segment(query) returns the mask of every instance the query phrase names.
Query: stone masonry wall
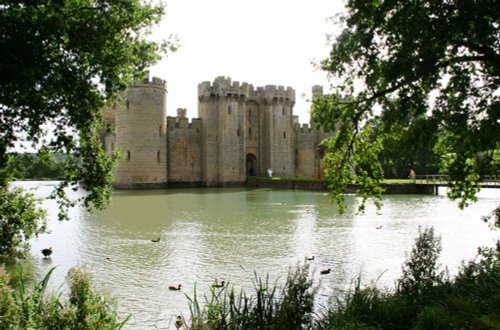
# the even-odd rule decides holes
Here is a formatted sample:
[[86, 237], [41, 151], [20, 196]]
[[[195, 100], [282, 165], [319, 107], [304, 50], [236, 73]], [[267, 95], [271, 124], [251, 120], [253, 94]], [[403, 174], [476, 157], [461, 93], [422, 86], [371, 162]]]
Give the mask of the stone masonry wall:
[[[255, 88], [251, 84], [235, 82], [225, 77], [218, 77], [212, 82], [203, 82], [198, 85], [198, 119], [186, 119], [186, 109], [179, 109], [176, 117], [166, 117], [166, 82], [154, 77], [152, 81], [142, 81], [129, 88], [122, 104], [117, 107], [114, 120], [115, 134], [106, 131], [102, 131], [102, 140], [107, 151], [118, 150], [123, 156], [115, 170], [115, 187], [124, 189], [162, 187], [168, 184], [189, 184], [211, 186], [220, 186], [245, 183], [250, 167], [254, 176], [266, 176], [268, 168], [272, 169], [274, 176], [287, 177], [316, 178], [321, 177], [322, 162], [317, 155], [317, 147], [324, 135], [306, 125], [298, 125], [298, 118], [293, 116], [293, 107], [295, 103], [295, 91], [289, 87], [269, 85]], [[314, 86], [313, 95], [322, 93], [320, 86]]]
[[167, 117], [168, 157], [168, 162], [167, 166], [168, 178], [169, 183], [200, 183], [202, 180], [201, 173], [202, 149], [201, 151], [202, 124], [200, 119], [193, 119], [191, 124], [188, 119], [179, 116], [177, 117]]
[[295, 176], [302, 178], [316, 178], [317, 174], [318, 161], [316, 153], [317, 142], [315, 138], [316, 136], [315, 132], [310, 128], [308, 124], [301, 125], [297, 124], [295, 125], [296, 143], [296, 167]]
[[115, 144], [116, 150], [122, 153], [123, 157], [118, 160], [118, 165], [114, 172], [115, 178], [114, 186], [118, 188], [148, 188], [165, 186], [167, 182], [166, 113], [166, 82], [154, 77], [152, 81], [143, 81], [133, 85], [128, 89], [126, 101], [116, 109], [115, 126]]

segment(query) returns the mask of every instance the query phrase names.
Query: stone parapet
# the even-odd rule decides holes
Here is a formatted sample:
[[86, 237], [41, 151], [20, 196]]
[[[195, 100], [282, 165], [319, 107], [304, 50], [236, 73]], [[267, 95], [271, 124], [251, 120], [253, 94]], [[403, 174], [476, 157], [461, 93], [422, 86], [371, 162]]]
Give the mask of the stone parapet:
[[208, 100], [213, 97], [220, 98], [242, 98], [246, 99], [251, 98], [257, 98], [266, 100], [269, 103], [278, 101], [293, 104], [295, 103], [295, 90], [290, 87], [271, 85], [267, 85], [263, 87], [254, 88], [253, 85], [246, 83], [233, 82], [229, 77], [220, 76], [215, 79], [213, 83], [207, 81], [203, 82], [198, 85], [198, 96], [201, 101]]
[[168, 116], [167, 119], [167, 129], [169, 130], [183, 128], [192, 129], [196, 129], [201, 130], [202, 126], [202, 120], [199, 118], [192, 118], [191, 120], [187, 118], [183, 117], [174, 117]]

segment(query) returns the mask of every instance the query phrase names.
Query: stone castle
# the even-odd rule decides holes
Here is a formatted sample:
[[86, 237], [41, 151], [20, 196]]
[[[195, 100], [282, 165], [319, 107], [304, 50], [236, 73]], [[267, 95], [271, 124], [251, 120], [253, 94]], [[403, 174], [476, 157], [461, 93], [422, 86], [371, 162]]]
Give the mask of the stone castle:
[[[121, 189], [152, 188], [171, 186], [220, 186], [243, 185], [249, 176], [267, 176], [268, 169], [272, 170], [273, 176], [293, 178], [321, 178], [323, 166], [317, 147], [326, 135], [306, 124], [298, 124], [298, 116], [294, 116], [295, 92], [293, 88], [269, 85], [255, 88], [247, 83], [232, 82], [230, 78], [218, 77], [213, 83], [203, 82], [198, 85], [198, 118], [188, 120], [185, 109], [177, 109], [177, 117], [167, 117], [167, 86], [165, 81], [158, 78], [139, 82], [130, 87], [125, 94], [124, 100], [107, 112], [107, 124], [112, 128], [101, 135], [105, 150], [109, 153], [119, 151], [122, 155], [114, 172], [115, 178], [114, 187]], [[322, 92], [321, 86], [313, 86], [313, 95]]]

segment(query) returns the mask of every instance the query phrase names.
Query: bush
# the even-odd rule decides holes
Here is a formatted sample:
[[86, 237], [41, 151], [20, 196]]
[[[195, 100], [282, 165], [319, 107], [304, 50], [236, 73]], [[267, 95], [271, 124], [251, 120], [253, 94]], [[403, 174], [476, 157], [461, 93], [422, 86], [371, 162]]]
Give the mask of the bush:
[[9, 282], [9, 277], [6, 273], [4, 268], [0, 266], [0, 329], [26, 329], [55, 330], [114, 329], [121, 329], [128, 318], [120, 323], [112, 301], [95, 291], [92, 287], [90, 272], [77, 268], [71, 270], [68, 274], [70, 285], [70, 292], [68, 301], [63, 301], [60, 295], [47, 295], [46, 288], [51, 275], [55, 268], [51, 269], [44, 278], [30, 290], [26, 289], [22, 273], [20, 274], [17, 292], [11, 288]]
[[463, 265], [457, 276], [451, 279], [444, 276], [437, 263], [441, 249], [439, 237], [435, 236], [432, 228], [420, 232], [410, 255], [403, 265], [403, 275], [397, 282], [394, 292], [383, 293], [374, 287], [361, 288], [359, 278], [356, 285], [336, 307], [328, 310], [316, 321], [318, 329], [500, 329], [500, 261], [500, 247], [480, 249], [477, 259]]
[[15, 257], [21, 257], [25, 256], [29, 248], [28, 240], [35, 235], [46, 231], [46, 212], [38, 206], [38, 202], [34, 195], [26, 192], [20, 188], [15, 188], [11, 190], [0, 187], [0, 256]]

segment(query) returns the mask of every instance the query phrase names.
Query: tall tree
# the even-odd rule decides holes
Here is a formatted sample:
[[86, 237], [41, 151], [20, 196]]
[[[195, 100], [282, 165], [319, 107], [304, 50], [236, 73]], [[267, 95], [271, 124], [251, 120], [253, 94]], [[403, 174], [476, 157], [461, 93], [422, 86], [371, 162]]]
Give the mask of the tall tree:
[[[322, 69], [328, 72], [333, 84], [333, 94], [315, 99], [313, 113], [317, 125], [337, 132], [326, 143], [330, 151], [327, 158], [327, 180], [338, 202], [342, 201], [341, 193], [348, 182], [361, 184], [359, 194], [364, 197], [362, 207], [368, 196], [375, 196], [379, 201], [381, 190], [379, 184], [383, 177], [378, 155], [382, 147], [383, 135], [398, 137], [402, 141], [415, 141], [417, 149], [427, 142], [419, 138], [425, 134], [435, 143], [434, 150], [441, 155], [443, 169], [449, 176], [449, 197], [458, 199], [461, 207], [474, 200], [478, 187], [475, 182], [480, 179], [474, 157], [479, 153], [484, 155], [492, 173], [498, 173], [498, 165], [493, 161], [494, 150], [499, 148], [500, 140], [500, 53], [500, 7], [496, 0], [457, 1], [435, 0], [414, 0], [410, 1], [382, 0], [363, 1], [351, 0], [346, 3], [346, 13], [339, 21], [343, 29], [333, 44], [329, 57], [321, 62]], [[375, 139], [371, 133], [373, 119], [381, 120], [381, 133]]]
[[[63, 210], [75, 202], [65, 198], [64, 188], [82, 181], [89, 192], [83, 199], [85, 205], [101, 208], [107, 205], [111, 191], [111, 169], [114, 162], [106, 156], [101, 147], [98, 136], [102, 115], [101, 111], [106, 101], [117, 97], [118, 93], [136, 80], [144, 78], [144, 70], [159, 59], [161, 53], [169, 44], [150, 41], [147, 37], [153, 25], [159, 22], [164, 13], [164, 7], [137, 0], [108, 1], [104, 0], [62, 0], [16, 1], [12, 0], [0, 2], [0, 186], [3, 191], [1, 201], [5, 202], [9, 200], [6, 194], [9, 179], [7, 150], [20, 141], [27, 141], [50, 153], [65, 153], [79, 160], [78, 164], [69, 163], [65, 166], [67, 179], [56, 191]], [[9, 218], [8, 214], [15, 216], [16, 212], [0, 213], [0, 223], [5, 224], [16, 219]], [[28, 239], [33, 230], [24, 233], [24, 238]]]

